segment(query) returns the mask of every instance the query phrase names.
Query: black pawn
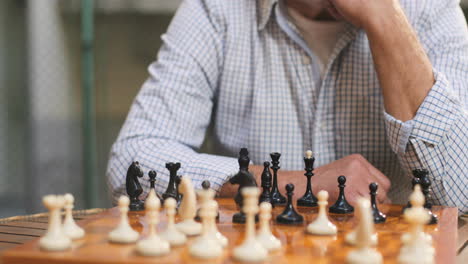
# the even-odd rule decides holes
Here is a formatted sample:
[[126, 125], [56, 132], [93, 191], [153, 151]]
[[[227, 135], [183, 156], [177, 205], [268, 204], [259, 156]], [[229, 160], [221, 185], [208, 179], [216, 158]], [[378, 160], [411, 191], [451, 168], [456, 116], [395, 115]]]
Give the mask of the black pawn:
[[311, 152], [307, 154], [305, 158], [304, 156], [305, 169], [306, 173], [304, 174], [307, 178], [307, 185], [305, 193], [301, 198], [297, 200], [297, 205], [300, 206], [313, 207], [317, 207], [318, 205], [318, 200], [315, 196], [312, 191], [311, 178], [314, 175], [313, 172], [314, 167], [313, 166], [315, 159], [315, 158], [311, 156]]
[[179, 204], [180, 198], [180, 196], [178, 192], [177, 183], [178, 179], [177, 172], [180, 168], [182, 164], [178, 163], [168, 162], [170, 163], [166, 163], [166, 167], [169, 171], [170, 173], [168, 186], [166, 190], [162, 195], [162, 197], [164, 200], [170, 197], [174, 198]]
[[369, 186], [371, 201], [371, 206], [373, 215], [374, 223], [382, 223], [386, 221], [386, 215], [379, 211], [378, 207], [377, 206], [376, 197], [378, 188], [378, 184], [374, 182], [369, 185]]
[[150, 179], [150, 189], [154, 190], [155, 193], [158, 199], [159, 199], [162, 205], [163, 201], [163, 200], [161, 196], [156, 192], [155, 185], [156, 178], [157, 174], [156, 171], [152, 170], [150, 171], [149, 171], [148, 175]]
[[354, 208], [348, 203], [345, 197], [344, 190], [346, 181], [346, 177], [344, 176], [339, 176], [338, 178], [339, 195], [337, 200], [334, 205], [329, 208], [329, 212], [334, 213], [341, 214], [345, 214], [354, 212]]
[[279, 165], [279, 161], [281, 154], [277, 152], [275, 152], [270, 154], [272, 161], [273, 179], [273, 186], [271, 191], [271, 195], [273, 203], [273, 204], [278, 205], [282, 205], [286, 204], [286, 198], [282, 195], [281, 194], [278, 188], [278, 182], [277, 177], [278, 177], [277, 173], [280, 168]]
[[238, 161], [239, 165], [239, 172], [228, 181], [232, 184], [239, 184], [238, 190], [234, 199], [237, 205], [241, 210], [233, 215], [233, 222], [238, 223], [245, 223], [246, 219], [246, 216], [242, 210], [243, 204], [243, 197], [241, 193], [241, 189], [245, 187], [250, 187], [255, 186], [256, 188], [257, 184], [255, 178], [248, 170], [248, 168], [250, 161], [248, 150], [245, 148], [241, 148], [239, 155]]
[[271, 189], [272, 179], [272, 175], [271, 175], [269, 167], [270, 167], [270, 163], [268, 161], [264, 161], [264, 169], [261, 176], [261, 186], [263, 189], [259, 199], [259, 203], [266, 202], [271, 203], [273, 208], [274, 207], [271, 196], [270, 187]]
[[286, 189], [288, 200], [287, 198], [287, 203], [284, 209], [284, 210], [281, 214], [277, 216], [276, 220], [278, 223], [287, 224], [298, 224], [303, 223], [303, 216], [302, 216], [296, 212], [295, 208], [293, 206], [292, 200], [294, 188], [294, 185], [290, 183], [286, 185]]
[[[210, 189], [211, 186], [210, 181], [206, 180], [204, 180], [201, 185], [204, 190], [206, 190]], [[196, 215], [195, 220], [200, 221], [201, 221], [201, 218], [199, 214], [200, 214], [200, 209], [198, 209]], [[216, 220], [219, 220], [219, 210], [217, 213]]]
[[129, 207], [131, 211], [137, 211], [144, 210], [144, 204], [139, 198], [143, 191], [138, 179], [144, 176], [143, 172], [141, 169], [138, 161], [132, 163], [127, 170], [126, 179], [126, 191], [129, 197], [130, 201]]
[[425, 198], [425, 202], [424, 206], [428, 211], [431, 218], [428, 224], [432, 225], [433, 224], [437, 224], [438, 220], [437, 216], [432, 213], [431, 192], [431, 182], [429, 178], [428, 177], [428, 171], [424, 169], [424, 173], [423, 173], [420, 181], [421, 187], [423, 193]]

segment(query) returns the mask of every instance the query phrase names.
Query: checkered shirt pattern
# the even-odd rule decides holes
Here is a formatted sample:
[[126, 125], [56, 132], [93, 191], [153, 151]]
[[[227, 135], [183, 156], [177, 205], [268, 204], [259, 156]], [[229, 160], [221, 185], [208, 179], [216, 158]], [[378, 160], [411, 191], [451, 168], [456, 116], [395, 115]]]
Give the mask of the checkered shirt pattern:
[[[180, 175], [191, 177], [197, 187], [205, 180], [209, 180], [217, 191], [238, 169], [237, 157], [240, 147], [248, 147], [252, 163], [259, 164], [269, 159], [269, 153], [275, 151], [282, 152], [280, 167], [286, 170], [300, 170], [304, 167], [302, 158], [305, 150], [311, 149], [316, 155], [316, 166], [320, 166], [354, 153], [359, 153], [391, 180], [392, 186], [389, 196], [396, 203], [405, 203], [411, 188], [412, 169], [428, 168], [432, 182], [433, 203], [459, 207], [460, 212], [467, 212], [468, 126], [468, 29], [457, 0], [401, 1], [407, 16], [433, 64], [436, 82], [422, 104], [413, 120], [404, 123], [384, 112], [382, 95], [365, 32], [348, 24], [345, 31], [336, 44], [322, 80], [319, 74], [315, 55], [307, 46], [294, 24], [290, 23], [282, 5], [276, 0], [185, 0], [178, 10], [166, 33], [156, 61], [149, 66], [149, 78], [143, 85], [133, 104], [119, 135], [111, 150], [107, 173], [108, 183], [115, 201], [125, 190], [126, 170], [132, 161], [139, 161], [146, 174], [151, 168], [158, 172], [156, 187], [158, 192], [164, 192], [170, 175], [165, 168], [165, 162], [181, 162]], [[215, 148], [218, 152], [214, 154], [198, 153], [208, 130], [212, 131]], [[142, 184], [146, 193], [149, 188], [148, 181], [143, 179]]]

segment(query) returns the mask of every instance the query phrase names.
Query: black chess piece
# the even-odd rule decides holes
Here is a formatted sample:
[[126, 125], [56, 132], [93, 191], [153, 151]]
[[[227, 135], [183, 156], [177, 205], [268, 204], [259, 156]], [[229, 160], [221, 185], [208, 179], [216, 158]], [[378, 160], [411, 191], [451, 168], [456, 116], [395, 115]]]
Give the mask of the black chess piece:
[[279, 223], [286, 224], [298, 224], [303, 223], [304, 219], [303, 218], [295, 209], [293, 205], [292, 198], [293, 197], [294, 185], [290, 183], [286, 185], [287, 199], [287, 203], [282, 213], [276, 217], [276, 221]]
[[161, 204], [163, 203], [163, 199], [162, 198], [157, 192], [155, 188], [155, 183], [157, 174], [156, 171], [152, 170], [148, 172], [148, 174], [150, 181], [150, 189], [154, 190], [155, 193], [158, 199], [160, 200]]
[[180, 200], [180, 196], [178, 192], [177, 184], [177, 180], [178, 176], [177, 177], [177, 172], [180, 168], [182, 164], [178, 163], [168, 162], [170, 163], [166, 163], [166, 167], [169, 171], [170, 172], [169, 181], [166, 191], [161, 195], [164, 200], [170, 197], [174, 198], [179, 204]]
[[273, 208], [275, 204], [273, 204], [270, 190], [272, 182], [272, 176], [270, 172], [270, 164], [267, 160], [264, 163], [264, 169], [261, 176], [261, 186], [263, 189], [259, 199], [259, 203], [266, 202], [271, 203]]
[[233, 222], [238, 223], [245, 223], [246, 219], [246, 216], [242, 210], [243, 204], [243, 198], [241, 193], [241, 189], [245, 187], [257, 186], [255, 178], [248, 170], [248, 168], [250, 161], [248, 150], [245, 148], [241, 148], [239, 155], [238, 161], [239, 165], [239, 172], [228, 181], [232, 184], [239, 184], [238, 190], [234, 199], [237, 205], [241, 211], [233, 215]]
[[138, 161], [134, 161], [129, 167], [127, 171], [126, 178], [126, 191], [130, 199], [130, 203], [129, 205], [130, 211], [139, 211], [144, 210], [144, 204], [140, 199], [139, 201], [139, 196], [142, 194], [143, 190], [138, 180], [140, 178], [144, 175], [141, 169]]
[[429, 172], [425, 169], [423, 169], [418, 172], [421, 176], [420, 178], [420, 182], [421, 188], [425, 198], [425, 202], [424, 206], [428, 211], [431, 218], [428, 224], [432, 225], [433, 224], [437, 224], [438, 220], [437, 216], [432, 213], [431, 191], [431, 182], [428, 176]]
[[379, 211], [377, 204], [376, 197], [378, 188], [378, 184], [374, 182], [369, 185], [369, 186], [371, 201], [371, 206], [373, 215], [374, 223], [382, 223], [386, 221], [386, 215]]
[[345, 197], [344, 190], [346, 181], [346, 177], [344, 176], [339, 176], [338, 179], [339, 195], [337, 200], [334, 205], [332, 205], [329, 209], [329, 213], [345, 214], [354, 212], [354, 208], [348, 203]]
[[[210, 189], [211, 186], [210, 181], [206, 180], [204, 180], [201, 185], [204, 190], [206, 190]], [[201, 221], [201, 218], [199, 214], [200, 214], [200, 209], [198, 209], [196, 215], [195, 220], [200, 221]], [[216, 218], [216, 220], [219, 220], [219, 210], [218, 210]]]
[[[416, 185], [420, 184], [420, 178], [416, 177], [413, 177], [412, 182], [412, 190], [414, 191]], [[410, 201], [408, 201], [406, 206], [403, 207], [403, 213], [407, 208], [411, 208], [412, 206]]]
[[312, 155], [312, 152], [307, 151], [306, 153], [306, 157], [304, 157], [305, 169], [306, 173], [304, 174], [307, 178], [307, 184], [305, 193], [301, 198], [297, 200], [297, 205], [300, 206], [313, 207], [317, 207], [318, 205], [318, 200], [315, 196], [312, 191], [311, 178], [314, 175], [313, 172], [314, 167], [313, 166], [315, 159]]
[[277, 173], [280, 168], [279, 163], [279, 161], [281, 154], [277, 152], [269, 153], [272, 160], [272, 167], [271, 167], [273, 171], [273, 186], [271, 190], [271, 194], [272, 200], [274, 205], [282, 205], [286, 204], [286, 199], [280, 192], [278, 188], [278, 182], [277, 177], [278, 177]]

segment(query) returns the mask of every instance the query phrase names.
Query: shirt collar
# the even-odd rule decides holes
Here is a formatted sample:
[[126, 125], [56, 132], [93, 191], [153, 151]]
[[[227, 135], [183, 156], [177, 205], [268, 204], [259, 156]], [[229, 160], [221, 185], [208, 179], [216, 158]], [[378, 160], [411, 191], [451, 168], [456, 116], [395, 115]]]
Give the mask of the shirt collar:
[[265, 27], [271, 16], [271, 15], [273, 8], [278, 1], [279, 0], [260, 0], [257, 2], [259, 6], [258, 30], [263, 30]]

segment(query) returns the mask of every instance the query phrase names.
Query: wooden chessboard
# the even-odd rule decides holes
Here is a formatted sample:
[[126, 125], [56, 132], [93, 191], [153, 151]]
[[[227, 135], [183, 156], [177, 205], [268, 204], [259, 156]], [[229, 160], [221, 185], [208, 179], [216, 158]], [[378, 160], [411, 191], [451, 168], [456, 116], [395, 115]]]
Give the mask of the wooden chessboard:
[[[107, 234], [118, 224], [119, 216], [117, 208], [113, 208], [78, 223], [85, 228], [86, 236], [82, 239], [75, 241], [71, 250], [53, 253], [39, 250], [38, 239], [3, 252], [2, 264], [23, 263], [52, 264], [57, 263], [200, 263], [208, 262], [193, 258], [189, 256], [187, 246], [173, 248], [170, 254], [162, 257], [145, 257], [137, 255], [135, 251], [135, 245], [126, 245], [110, 244], [107, 240]], [[295, 226], [281, 225], [273, 222], [272, 227], [273, 233], [283, 242], [283, 247], [280, 251], [271, 254], [266, 263], [308, 263], [312, 260], [317, 263], [343, 263], [347, 253], [353, 248], [344, 244], [344, 235], [352, 229], [355, 223], [354, 215], [341, 215], [331, 214], [330, 218], [337, 225], [339, 232], [336, 237], [325, 237], [309, 235], [304, 232], [306, 224], [310, 223], [317, 215], [317, 210], [299, 206], [298, 210], [305, 218], [305, 224]], [[436, 263], [454, 263], [456, 255], [457, 227], [457, 208], [436, 207], [432, 210], [439, 218], [439, 224], [425, 227], [427, 232], [433, 236], [436, 253]], [[375, 225], [379, 239], [378, 250], [383, 255], [385, 263], [397, 263], [396, 259], [401, 245], [400, 238], [402, 234], [408, 230], [408, 226], [401, 217], [401, 205], [380, 205], [380, 210], [388, 215], [386, 223]], [[229, 246], [221, 258], [208, 263], [237, 263], [231, 257], [233, 247], [241, 243], [244, 235], [244, 224], [232, 224], [232, 216], [237, 210], [232, 199], [218, 199], [220, 207], [220, 219], [218, 225], [219, 230], [229, 239]], [[132, 227], [140, 232], [144, 236], [147, 232], [147, 226], [144, 212], [130, 212], [130, 220]], [[161, 214], [160, 230], [166, 226], [166, 218]], [[273, 210], [274, 217], [282, 211], [282, 207], [278, 207]], [[189, 242], [193, 241], [192, 237]]]

